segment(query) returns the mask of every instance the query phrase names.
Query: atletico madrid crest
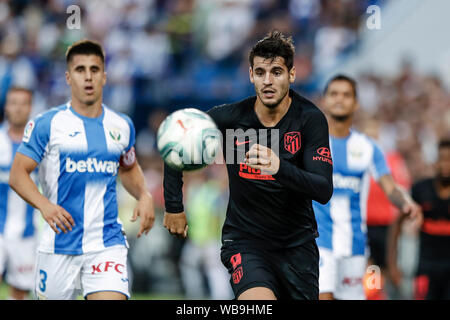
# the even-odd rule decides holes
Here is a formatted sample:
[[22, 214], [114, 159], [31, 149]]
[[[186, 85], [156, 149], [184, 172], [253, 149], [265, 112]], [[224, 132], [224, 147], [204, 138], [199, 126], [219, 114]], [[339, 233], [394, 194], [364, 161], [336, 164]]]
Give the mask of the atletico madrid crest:
[[284, 135], [284, 146], [286, 150], [292, 154], [295, 154], [301, 147], [301, 136], [300, 132], [292, 131], [294, 132], [289, 132], [285, 134]]

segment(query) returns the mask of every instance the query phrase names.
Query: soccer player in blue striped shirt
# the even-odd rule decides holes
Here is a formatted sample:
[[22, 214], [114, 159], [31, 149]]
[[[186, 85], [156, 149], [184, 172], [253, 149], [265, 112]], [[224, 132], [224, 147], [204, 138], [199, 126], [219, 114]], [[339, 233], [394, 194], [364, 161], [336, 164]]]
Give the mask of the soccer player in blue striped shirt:
[[[126, 190], [138, 200], [132, 221], [140, 217], [140, 230], [138, 235], [147, 234], [154, 222], [153, 200], [146, 187], [142, 171], [136, 160], [134, 148], [136, 130], [128, 117], [112, 110], [102, 103], [102, 90], [106, 83], [105, 60], [103, 49], [98, 43], [83, 39], [69, 47], [66, 54], [67, 67], [66, 82], [71, 88], [71, 100], [38, 116], [27, 124], [22, 143], [18, 150], [11, 169], [10, 186], [29, 203], [40, 210], [46, 222], [38, 250], [35, 293], [39, 299], [74, 299], [80, 292], [86, 299], [124, 299], [130, 297], [127, 270], [127, 242], [118, 213], [116, 190], [116, 180], [118, 175]], [[44, 190], [42, 195], [28, 175], [39, 165], [39, 182]]]

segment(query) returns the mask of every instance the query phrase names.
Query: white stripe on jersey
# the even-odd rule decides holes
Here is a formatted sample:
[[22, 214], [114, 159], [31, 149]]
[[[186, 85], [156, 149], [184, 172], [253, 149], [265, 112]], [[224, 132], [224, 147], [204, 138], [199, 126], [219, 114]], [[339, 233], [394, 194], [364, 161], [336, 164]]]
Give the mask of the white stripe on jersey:
[[84, 224], [83, 245], [82, 243], [83, 252], [87, 252], [91, 251], [104, 249], [103, 238], [104, 205], [103, 200], [106, 189], [106, 185], [92, 183], [86, 185], [85, 193], [84, 218]]
[[336, 256], [347, 256], [351, 255], [353, 233], [351, 223], [351, 218], [350, 201], [348, 197], [340, 196], [332, 197], [330, 205], [330, 214], [333, 221], [332, 241], [333, 251]]

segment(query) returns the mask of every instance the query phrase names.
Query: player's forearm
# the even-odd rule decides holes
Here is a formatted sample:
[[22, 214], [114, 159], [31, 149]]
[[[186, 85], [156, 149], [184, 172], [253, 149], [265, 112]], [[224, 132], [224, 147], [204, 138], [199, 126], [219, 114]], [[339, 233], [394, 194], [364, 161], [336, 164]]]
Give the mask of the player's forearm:
[[280, 160], [280, 168], [274, 178], [284, 186], [292, 190], [300, 192], [312, 198], [311, 199], [323, 204], [327, 203], [331, 197], [333, 192], [333, 189], [331, 168], [322, 174], [314, 173], [303, 170], [297, 167], [285, 160]]
[[394, 186], [392, 189], [387, 195], [391, 203], [397, 207], [397, 208], [402, 209], [404, 205], [408, 203], [412, 203], [413, 201], [409, 195], [408, 193], [401, 189], [397, 186]]
[[164, 164], [164, 180], [163, 182], [164, 192], [165, 208], [167, 212], [172, 213], [179, 213], [184, 211], [183, 202], [182, 185], [183, 187], [182, 172], [175, 170]]
[[128, 170], [120, 169], [119, 174], [122, 184], [127, 192], [129, 192], [135, 199], [139, 200], [143, 196], [150, 196], [146, 185], [144, 176], [141, 168], [137, 162], [132, 168]]
[[44, 196], [40, 192], [38, 188], [34, 182], [27, 171], [16, 168], [13, 166], [10, 171], [9, 184], [12, 189], [21, 197], [28, 203], [35, 208], [39, 209], [41, 211], [44, 206], [49, 204], [50, 201]]

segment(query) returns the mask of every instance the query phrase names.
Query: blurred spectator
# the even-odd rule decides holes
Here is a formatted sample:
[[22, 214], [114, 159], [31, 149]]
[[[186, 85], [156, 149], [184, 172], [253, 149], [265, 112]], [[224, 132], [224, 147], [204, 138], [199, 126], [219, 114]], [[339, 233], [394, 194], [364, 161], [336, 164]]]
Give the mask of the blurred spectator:
[[[211, 166], [195, 174], [190, 180], [186, 196], [186, 212], [189, 224], [188, 237], [182, 249], [180, 261], [180, 269], [187, 299], [199, 299], [207, 297], [216, 300], [227, 300], [233, 297], [229, 281], [229, 276], [227, 271], [220, 261], [221, 231], [225, 216], [228, 198], [227, 187], [227, 181], [224, 167]], [[212, 171], [222, 176], [215, 180], [209, 179]], [[207, 280], [205, 285], [203, 278]], [[208, 288], [207, 292], [204, 287]]]

